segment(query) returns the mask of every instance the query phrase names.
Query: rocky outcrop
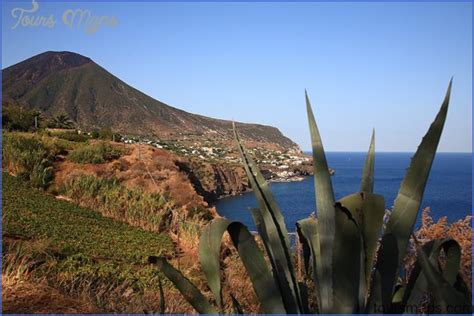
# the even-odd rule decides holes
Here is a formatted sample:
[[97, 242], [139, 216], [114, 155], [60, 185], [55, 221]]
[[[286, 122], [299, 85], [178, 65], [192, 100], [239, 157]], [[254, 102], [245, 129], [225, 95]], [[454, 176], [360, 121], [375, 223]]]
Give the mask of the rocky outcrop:
[[221, 197], [241, 194], [249, 189], [248, 181], [243, 167], [220, 163], [210, 163], [193, 160], [182, 160], [176, 162], [182, 172], [186, 173], [197, 193], [203, 197], [208, 202], [212, 202]]

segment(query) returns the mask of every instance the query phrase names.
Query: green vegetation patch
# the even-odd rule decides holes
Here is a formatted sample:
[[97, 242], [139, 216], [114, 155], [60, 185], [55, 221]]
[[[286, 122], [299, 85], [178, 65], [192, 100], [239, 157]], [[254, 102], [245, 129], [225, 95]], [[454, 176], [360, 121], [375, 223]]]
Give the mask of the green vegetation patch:
[[158, 291], [159, 279], [163, 277], [155, 268], [146, 263], [149, 255], [158, 254], [168, 256], [173, 253], [173, 243], [167, 235], [149, 232], [102, 216], [97, 212], [77, 206], [69, 202], [56, 199], [40, 190], [34, 189], [19, 178], [3, 173], [3, 194], [2, 207], [3, 233], [2, 274], [17, 277], [27, 270], [29, 278], [48, 281], [50, 285], [73, 296], [88, 296], [94, 304], [104, 311], [118, 313], [136, 311], [134, 304], [141, 306], [145, 291]]
[[27, 131], [35, 129], [35, 125], [38, 126], [42, 117], [40, 112], [36, 110], [28, 109], [17, 104], [10, 104], [2, 103], [2, 118], [3, 128], [10, 131], [16, 130], [19, 131]]
[[24, 182], [3, 172], [3, 191], [2, 210], [3, 230], [4, 234], [18, 235], [34, 239], [47, 239], [64, 254], [76, 254], [80, 253], [90, 258], [99, 257], [104, 257], [114, 260], [128, 262], [145, 262], [147, 257], [151, 254], [167, 254], [171, 252], [173, 246], [169, 237], [162, 234], [147, 232], [141, 229], [105, 217], [94, 211], [82, 208], [66, 201], [58, 200], [51, 196], [30, 188]]
[[37, 187], [45, 188], [50, 184], [54, 177], [52, 162], [54, 155], [61, 149], [53, 143], [46, 144], [41, 141], [39, 137], [28, 137], [18, 133], [5, 133], [3, 136], [3, 148], [2, 152], [3, 164], [6, 170], [13, 174], [17, 175], [25, 180], [29, 181], [32, 186]]
[[116, 146], [101, 142], [101, 143], [92, 144], [88, 144], [78, 148], [72, 152], [69, 156], [70, 160], [76, 163], [88, 163], [97, 164], [104, 163], [111, 160], [119, 158], [123, 154], [124, 150]]
[[76, 131], [51, 131], [52, 130], [48, 131], [48, 135], [49, 134], [56, 137], [73, 142], [85, 142], [91, 138], [87, 135], [83, 134], [78, 134], [78, 132]]
[[175, 205], [173, 201], [166, 197], [157, 193], [146, 193], [139, 189], [135, 189], [127, 188], [119, 183], [117, 179], [98, 178], [94, 176], [86, 175], [81, 175], [66, 182], [61, 191], [65, 195], [73, 199], [76, 203], [93, 209], [98, 211], [104, 215], [110, 217], [126, 222], [134, 226], [138, 226], [151, 231], [162, 231], [168, 226], [166, 214], [170, 214], [171, 208]]

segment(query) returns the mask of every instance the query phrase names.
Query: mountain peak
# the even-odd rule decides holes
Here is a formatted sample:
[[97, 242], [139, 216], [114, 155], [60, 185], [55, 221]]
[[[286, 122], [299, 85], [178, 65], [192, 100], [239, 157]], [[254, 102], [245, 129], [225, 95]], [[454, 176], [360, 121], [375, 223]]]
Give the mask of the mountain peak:
[[80, 66], [87, 63], [94, 62], [89, 58], [84, 56], [77, 53], [66, 51], [48, 51], [43, 53], [36, 56], [35, 57], [43, 58], [48, 59], [51, 63], [55, 63], [59, 65], [71, 67], [75, 67]]
[[3, 80], [2, 85], [8, 84], [11, 80], [15, 81], [19, 79], [27, 81], [31, 85], [37, 84], [50, 74], [65, 70], [82, 66], [94, 62], [89, 58], [76, 53], [65, 51], [46, 51], [48, 52], [41, 53], [7, 68], [2, 70]]
[[[17, 102], [27, 107], [41, 110], [46, 117], [65, 113], [82, 129], [89, 130], [107, 127], [121, 133], [135, 135], [155, 135], [162, 139], [200, 139], [233, 141], [231, 122], [189, 113], [158, 101], [130, 86], [101, 67], [89, 58], [76, 53], [64, 51], [59, 52], [48, 51], [4, 69], [2, 83], [4, 100]], [[286, 137], [277, 128], [256, 124], [236, 123], [242, 138], [260, 143], [275, 144], [285, 148], [296, 148], [296, 144]]]

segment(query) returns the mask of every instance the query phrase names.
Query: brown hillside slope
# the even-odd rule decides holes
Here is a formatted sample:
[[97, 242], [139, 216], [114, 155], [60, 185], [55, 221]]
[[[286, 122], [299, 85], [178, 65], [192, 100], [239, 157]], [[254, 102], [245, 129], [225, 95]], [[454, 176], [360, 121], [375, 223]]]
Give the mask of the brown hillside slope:
[[[17, 101], [27, 107], [41, 110], [47, 117], [66, 113], [81, 129], [110, 128], [117, 132], [132, 135], [155, 135], [162, 139], [193, 138], [200, 140], [207, 138], [219, 140], [232, 139], [231, 122], [189, 113], [158, 101], [125, 83], [88, 58], [72, 52], [45, 52], [2, 70], [3, 99], [7, 102]], [[243, 139], [275, 144], [284, 148], [297, 148], [296, 144], [274, 127], [256, 124], [236, 123]]]

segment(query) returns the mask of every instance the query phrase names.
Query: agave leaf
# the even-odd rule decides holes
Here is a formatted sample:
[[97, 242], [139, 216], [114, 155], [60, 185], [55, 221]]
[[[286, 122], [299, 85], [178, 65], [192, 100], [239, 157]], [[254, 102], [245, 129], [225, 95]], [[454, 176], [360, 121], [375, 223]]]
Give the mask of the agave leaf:
[[395, 286], [395, 288], [394, 293], [392, 297], [391, 308], [392, 308], [391, 313], [401, 314], [403, 311], [403, 306], [402, 308], [403, 302], [403, 298], [405, 294], [406, 288], [406, 286], [400, 282]]
[[448, 280], [437, 270], [417, 241], [415, 236], [415, 241], [418, 257], [423, 273], [426, 278], [429, 288], [435, 299], [435, 304], [440, 304], [435, 307], [440, 307], [442, 313], [460, 313], [467, 314], [472, 312], [472, 306], [470, 300], [465, 297], [450, 284]]
[[304, 309], [303, 313], [306, 314], [310, 314], [309, 306], [309, 302], [308, 289], [305, 283], [303, 282], [298, 282], [303, 303]]
[[392, 299], [392, 304], [400, 304], [402, 301], [404, 296], [405, 290], [406, 289], [404, 286], [400, 285], [398, 285], [395, 290]]
[[160, 302], [160, 314], [164, 314], [166, 309], [165, 304], [165, 297], [162, 284], [161, 278], [158, 279], [159, 284], [159, 288]]
[[[307, 218], [302, 220], [297, 221], [296, 224], [298, 236], [303, 247], [303, 258], [305, 269], [307, 276], [311, 272], [314, 284], [316, 285], [318, 284], [317, 275], [317, 258], [320, 257], [319, 240], [317, 228], [317, 222], [311, 218]], [[318, 306], [320, 306], [320, 297], [317, 285], [315, 291], [315, 295], [316, 301]]]
[[362, 231], [364, 256], [364, 277], [360, 280], [365, 282], [365, 291], [369, 286], [376, 252], [383, 222], [383, 218], [385, 213], [385, 204], [383, 196], [366, 192], [356, 193], [342, 198], [339, 202], [350, 211], [352, 215], [356, 220]]
[[398, 263], [401, 264], [406, 253], [407, 245], [417, 217], [426, 184], [432, 164], [445, 122], [448, 108], [452, 83], [452, 79], [448, 87], [445, 98], [437, 116], [424, 137], [413, 158], [401, 185], [389, 220], [386, 227], [386, 233], [394, 235], [397, 239], [398, 253]]
[[243, 310], [240, 303], [238, 301], [235, 297], [234, 295], [230, 294], [230, 295], [232, 302], [234, 313], [235, 314], [244, 314]]
[[168, 263], [166, 259], [162, 257], [150, 257], [149, 260], [151, 263], [155, 263], [160, 271], [171, 281], [185, 298], [193, 307], [198, 313], [205, 314], [216, 314], [217, 312], [215, 308], [209, 303], [202, 293], [198, 290], [194, 284], [193, 284], [177, 270], [172, 266]]
[[381, 314], [385, 311], [381, 303], [382, 301], [382, 276], [380, 271], [375, 270], [372, 276], [372, 282], [370, 288], [370, 294], [367, 301], [365, 308], [365, 312], [368, 314]]
[[368, 152], [365, 162], [362, 178], [360, 189], [361, 192], [373, 193], [374, 183], [374, 171], [375, 149], [375, 129], [372, 133], [371, 141]]
[[[459, 245], [455, 240], [448, 238], [445, 239], [438, 239], [428, 242], [421, 247], [424, 252], [434, 267], [438, 266], [438, 257], [439, 259], [441, 249], [444, 249], [446, 257], [446, 263], [445, 267], [442, 271], [443, 276], [452, 287], [456, 281], [456, 277], [460, 267], [461, 250]], [[419, 258], [415, 263], [408, 282], [402, 303], [403, 303], [402, 307], [405, 309], [405, 313], [412, 313], [417, 312], [410, 309], [414, 306], [420, 306], [423, 294], [428, 291], [428, 284], [421, 267]]]
[[387, 313], [391, 310], [392, 297], [394, 289], [394, 282], [395, 282], [399, 264], [396, 259], [398, 256], [398, 250], [396, 237], [392, 234], [384, 234], [380, 243], [380, 247], [377, 256], [376, 267], [374, 273], [373, 282], [370, 288], [370, 296], [369, 296], [367, 305], [369, 313]]
[[[427, 283], [426, 279], [421, 272], [421, 267], [418, 259], [413, 266], [412, 270], [409, 277], [404, 295], [400, 309], [404, 310], [405, 313], [413, 314], [417, 313], [418, 306], [420, 306], [423, 294], [427, 292]], [[422, 246], [422, 250], [429, 256], [431, 255], [435, 241], [433, 240], [426, 243]]]
[[317, 227], [317, 223], [315, 219], [311, 218], [307, 218], [302, 220], [297, 221], [296, 224], [298, 236], [303, 247], [303, 255], [305, 271], [308, 276], [311, 272], [313, 276], [314, 281], [316, 282], [316, 259], [319, 255], [319, 245]]
[[220, 273], [220, 256], [221, 242], [224, 232], [228, 232], [248, 273], [256, 294], [260, 302], [263, 309], [266, 313], [285, 313], [282, 297], [278, 287], [266, 263], [262, 253], [259, 248], [252, 235], [244, 225], [239, 222], [233, 222], [222, 218], [218, 218], [205, 227], [200, 239], [199, 250], [199, 257], [202, 269], [206, 276], [210, 288], [214, 295], [219, 306], [222, 306], [221, 284]]
[[317, 263], [317, 271], [321, 300], [321, 312], [323, 313], [332, 311], [333, 301], [333, 285], [332, 281], [333, 269], [333, 254], [335, 231], [335, 201], [331, 179], [325, 154], [320, 135], [316, 124], [307, 93], [305, 92], [305, 97], [312, 144], [313, 160], [315, 191], [316, 205], [318, 220], [318, 231], [321, 256], [316, 257]]
[[256, 208], [251, 208], [251, 214], [258, 232], [262, 240], [270, 260], [270, 262], [274, 270], [275, 271], [276, 271], [275, 262], [271, 248], [270, 242], [262, 215], [260, 209]]
[[280, 210], [266, 181], [257, 165], [253, 160], [250, 155], [248, 155], [244, 146], [241, 141], [238, 133], [233, 122], [234, 136], [248, 177], [251, 185], [255, 192], [260, 209], [268, 210], [272, 216], [272, 220], [279, 232], [281, 232], [284, 238], [287, 248], [289, 248], [289, 238], [284, 219]]
[[[360, 286], [360, 273], [365, 270], [361, 266], [361, 256], [363, 253], [362, 245], [363, 241], [362, 233], [355, 219], [352, 215], [350, 211], [339, 203], [336, 203], [336, 233], [334, 241], [333, 262], [333, 276], [334, 302], [332, 313], [357, 313], [359, 309], [359, 305], [361, 298], [359, 294]], [[361, 282], [365, 283], [365, 279]]]
[[[457, 241], [453, 239], [448, 238], [441, 241], [441, 246], [445, 252], [446, 258], [446, 264], [443, 270], [443, 276], [449, 284], [454, 285], [461, 265], [461, 248]], [[439, 257], [439, 252], [440, 248], [435, 248], [433, 255], [435, 258]]]
[[259, 216], [262, 223], [260, 227], [265, 229], [266, 245], [266, 249], [274, 270], [274, 274], [278, 282], [282, 295], [285, 308], [287, 313], [302, 313], [304, 308], [299, 289], [290, 252], [288, 233], [280, 210], [277, 205], [265, 180], [258, 167], [247, 153], [241, 142], [234, 124], [234, 134], [239, 151], [248, 177], [259, 205]]
[[[446, 118], [450, 96], [452, 83], [451, 79], [446, 93], [445, 98], [437, 115], [423, 139], [416, 152], [407, 171], [394, 204], [393, 210], [385, 229], [384, 236], [392, 236], [389, 238], [383, 238], [378, 258], [384, 257], [383, 261], [379, 260], [375, 269], [382, 270], [389, 274], [383, 274], [385, 281], [382, 286], [384, 306], [390, 303], [393, 292], [395, 279], [398, 272], [398, 267], [402, 262], [405, 256], [410, 236], [417, 217], [426, 184]], [[397, 257], [391, 257], [389, 253], [397, 253]], [[392, 245], [384, 245], [383, 243], [389, 241]], [[392, 268], [396, 265], [396, 270], [392, 272]], [[388, 248], [397, 247], [396, 251]], [[395, 244], [392, 243], [394, 238]]]
[[[268, 255], [273, 269], [273, 271], [277, 271], [276, 261], [273, 257], [269, 238], [268, 237], [263, 219], [261, 214], [260, 209], [252, 208], [251, 213], [258, 231]], [[305, 312], [303, 313], [308, 313], [307, 309], [308, 305], [306, 301], [307, 301], [307, 293], [304, 293], [301, 282], [298, 282], [300, 295], [302, 303], [303, 308]], [[277, 283], [280, 283], [280, 279], [274, 272], [274, 277]]]

